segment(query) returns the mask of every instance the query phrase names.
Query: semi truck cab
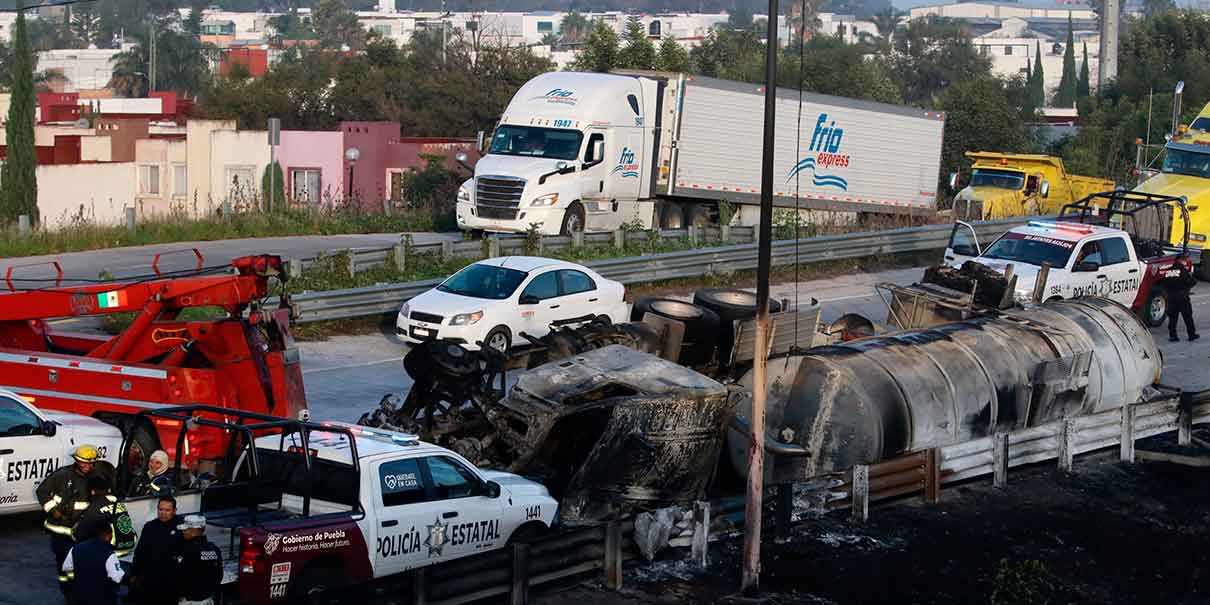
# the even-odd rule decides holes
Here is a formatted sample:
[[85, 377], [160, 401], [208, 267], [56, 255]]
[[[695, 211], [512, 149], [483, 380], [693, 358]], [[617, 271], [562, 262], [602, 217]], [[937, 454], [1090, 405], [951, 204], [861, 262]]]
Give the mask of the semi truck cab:
[[463, 230], [524, 231], [532, 227], [542, 234], [566, 234], [587, 229], [612, 231], [625, 223], [638, 223], [644, 228], [651, 227], [652, 201], [638, 201], [651, 197], [653, 168], [650, 151], [657, 143], [657, 131], [651, 128], [658, 112], [661, 81], [620, 75], [557, 72], [540, 75], [524, 85], [509, 104], [489, 142], [486, 155], [476, 164], [475, 177], [462, 184], [457, 196], [457, 223]]

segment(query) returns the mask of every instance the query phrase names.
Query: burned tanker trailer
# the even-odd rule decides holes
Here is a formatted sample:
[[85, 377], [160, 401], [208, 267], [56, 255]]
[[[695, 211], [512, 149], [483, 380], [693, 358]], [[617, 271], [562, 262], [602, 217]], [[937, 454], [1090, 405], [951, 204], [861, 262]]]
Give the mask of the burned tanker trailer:
[[[769, 481], [792, 481], [848, 469], [857, 464], [868, 464], [918, 450], [954, 444], [998, 432], [1025, 429], [1059, 419], [1105, 411], [1142, 400], [1159, 378], [1162, 364], [1159, 351], [1147, 329], [1128, 308], [1100, 297], [1048, 302], [1022, 310], [989, 312], [967, 320], [794, 352], [770, 360], [766, 423], [771, 437], [806, 448], [809, 456], [777, 457], [767, 467]], [[733, 431], [728, 436], [728, 456], [739, 474], [744, 475], [748, 441]], [[750, 402], [740, 402], [735, 412], [742, 418], [750, 414]], [[751, 389], [752, 372], [740, 377], [740, 384]]]

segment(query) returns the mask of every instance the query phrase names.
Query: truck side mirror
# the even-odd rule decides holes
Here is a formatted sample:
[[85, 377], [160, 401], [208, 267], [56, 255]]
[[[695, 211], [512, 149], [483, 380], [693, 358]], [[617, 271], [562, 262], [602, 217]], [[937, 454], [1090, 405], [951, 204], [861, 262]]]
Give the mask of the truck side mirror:
[[48, 420], [42, 422], [41, 427], [41, 433], [48, 437], [52, 437], [56, 435], [57, 431], [57, 423]]
[[959, 190], [960, 186], [960, 178], [958, 172], [951, 172], [948, 178], [948, 188], [951, 193], [955, 193]]
[[519, 299], [519, 304], [524, 305], [532, 305], [540, 303], [540, 299], [533, 295], [526, 294], [522, 294]]
[[1049, 182], [1046, 180], [1042, 180], [1041, 185], [1039, 190], [1042, 198], [1047, 198], [1049, 193]]

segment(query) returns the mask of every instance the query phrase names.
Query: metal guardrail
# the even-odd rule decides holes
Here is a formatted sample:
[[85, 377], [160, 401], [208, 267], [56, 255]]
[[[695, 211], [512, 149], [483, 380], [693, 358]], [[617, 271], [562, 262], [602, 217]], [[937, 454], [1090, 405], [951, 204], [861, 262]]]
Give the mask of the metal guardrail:
[[[882, 231], [813, 237], [797, 240], [781, 240], [772, 243], [772, 264], [778, 266], [819, 262], [883, 255], [891, 255], [945, 249], [953, 226], [944, 224]], [[627, 284], [729, 274], [737, 271], [754, 270], [757, 264], [757, 244], [749, 243], [587, 262], [583, 263], [605, 277]], [[293, 298], [300, 308], [299, 323], [360, 317], [391, 313], [409, 299], [437, 285], [440, 278], [421, 281], [299, 294]], [[974, 223], [980, 241], [989, 240], [1037, 216]], [[481, 250], [482, 242], [446, 242], [435, 246], [457, 247], [469, 244]], [[509, 247], [501, 243], [500, 255], [511, 254]], [[639, 237], [644, 241], [647, 235], [641, 232], [628, 232]]]

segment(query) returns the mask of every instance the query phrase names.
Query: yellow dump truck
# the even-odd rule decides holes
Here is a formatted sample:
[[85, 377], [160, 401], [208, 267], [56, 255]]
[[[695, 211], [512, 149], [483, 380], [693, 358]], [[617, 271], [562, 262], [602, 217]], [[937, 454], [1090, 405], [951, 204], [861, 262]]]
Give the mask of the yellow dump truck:
[[1181, 213], [1172, 213], [1170, 242], [1176, 247], [1184, 239], [1184, 231], [1188, 228], [1188, 242], [1190, 254], [1198, 265], [1198, 275], [1204, 279], [1210, 280], [1210, 259], [1203, 259], [1202, 252], [1210, 232], [1210, 104], [1208, 104], [1189, 127], [1183, 127], [1165, 143], [1160, 172], [1140, 183], [1134, 190], [1139, 192], [1181, 197], [1185, 198], [1188, 217], [1188, 226], [1181, 219]]
[[[966, 220], [994, 219], [1025, 215], [1058, 213], [1064, 205], [1080, 199], [1090, 194], [1114, 189], [1115, 183], [1111, 180], [1068, 174], [1060, 158], [1046, 155], [991, 152], [965, 152], [973, 163], [969, 182], [954, 196], [953, 211], [955, 218]], [[959, 189], [958, 174], [950, 176], [950, 191]]]

